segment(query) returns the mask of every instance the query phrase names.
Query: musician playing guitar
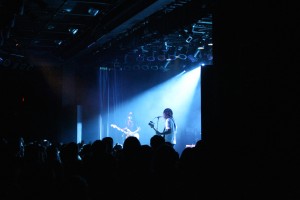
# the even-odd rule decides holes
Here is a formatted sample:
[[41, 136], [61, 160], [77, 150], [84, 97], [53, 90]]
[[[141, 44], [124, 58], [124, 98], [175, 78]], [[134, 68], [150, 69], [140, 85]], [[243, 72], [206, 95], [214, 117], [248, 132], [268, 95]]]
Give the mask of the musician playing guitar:
[[176, 139], [177, 127], [175, 123], [175, 121], [173, 117], [173, 113], [172, 109], [168, 108], [165, 108], [163, 112], [163, 116], [162, 116], [165, 120], [165, 124], [164, 129], [162, 132], [158, 131], [155, 127], [154, 129], [154, 123], [151, 121], [149, 122], [149, 126], [153, 129], [155, 130], [156, 134], [164, 137], [166, 142], [168, 142], [174, 147], [176, 143]]
[[141, 128], [139, 127], [134, 119], [133, 113], [131, 112], [129, 112], [126, 122], [126, 124], [125, 128], [121, 128], [114, 124], [111, 124], [111, 127], [115, 128], [120, 131], [124, 134], [123, 137], [125, 136], [125, 139], [130, 136], [133, 136], [139, 139], [139, 135], [138, 131], [139, 132]]
[[139, 132], [140, 128], [139, 126], [135, 131], [132, 131], [126, 127], [125, 128], [121, 128], [114, 124], [111, 124], [111, 127], [115, 128], [123, 133], [124, 133], [125, 137], [126, 138], [130, 136], [133, 136], [139, 139], [139, 135], [138, 130]]

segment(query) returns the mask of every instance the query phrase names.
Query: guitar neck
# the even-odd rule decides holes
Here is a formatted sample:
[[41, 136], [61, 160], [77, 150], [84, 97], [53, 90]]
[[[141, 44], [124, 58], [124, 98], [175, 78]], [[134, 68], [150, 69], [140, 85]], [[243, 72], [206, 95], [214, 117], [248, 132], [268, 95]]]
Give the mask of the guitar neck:
[[125, 134], [126, 136], [126, 138], [130, 136], [133, 136], [139, 139], [139, 136], [138, 131], [140, 130], [139, 126], [137, 130], [133, 132], [127, 128], [125, 128], [123, 129], [114, 124], [111, 124], [111, 128], [112, 127]]
[[118, 131], [125, 132], [125, 131], [116, 125], [112, 124], [111, 123], [111, 127], [117, 129]]
[[132, 134], [136, 134], [140, 129], [141, 128], [136, 129], [138, 130], [132, 131], [131, 130], [127, 128], [123, 129], [119, 127], [116, 125], [113, 124], [110, 126], [118, 130], [119, 131], [120, 131], [126, 134], [127, 135]]
[[156, 132], [159, 132], [156, 128], [152, 127]]

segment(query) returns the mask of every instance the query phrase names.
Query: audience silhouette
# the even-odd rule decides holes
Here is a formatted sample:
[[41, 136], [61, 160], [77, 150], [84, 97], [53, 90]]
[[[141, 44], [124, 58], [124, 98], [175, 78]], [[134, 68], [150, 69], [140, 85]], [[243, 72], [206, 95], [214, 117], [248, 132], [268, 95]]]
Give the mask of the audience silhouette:
[[[290, 151], [282, 151], [270, 148], [265, 152], [258, 151], [254, 148], [236, 146], [220, 152], [208, 147], [205, 141], [199, 140], [194, 147], [186, 147], [180, 154], [160, 136], [154, 135], [150, 140], [150, 145], [141, 144], [137, 138], [132, 136], [125, 139], [124, 143], [113, 146], [114, 140], [109, 137], [97, 140], [89, 144], [78, 144], [71, 142], [60, 145], [36, 141], [27, 143], [21, 138], [12, 140], [5, 138], [1, 138], [0, 143], [1, 168], [0, 173], [0, 192], [2, 199], [28, 198], [33, 199], [53, 199], [60, 195], [64, 198], [87, 200], [101, 199], [108, 196], [112, 199], [128, 198], [133, 199], [172, 199], [176, 198], [193, 199], [218, 199], [230, 197], [232, 199], [252, 199], [260, 197], [268, 199], [278, 197], [286, 199], [297, 199], [299, 192], [297, 169], [299, 169], [300, 147], [291, 147]], [[294, 185], [288, 180], [294, 180]]]

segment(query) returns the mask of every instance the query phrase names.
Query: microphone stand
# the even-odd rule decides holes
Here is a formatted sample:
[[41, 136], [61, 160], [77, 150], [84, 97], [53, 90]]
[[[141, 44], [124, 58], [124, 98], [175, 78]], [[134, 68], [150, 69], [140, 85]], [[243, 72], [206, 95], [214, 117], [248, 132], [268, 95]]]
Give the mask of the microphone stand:
[[158, 122], [160, 117], [157, 117], [157, 125], [156, 129], [158, 130]]
[[[156, 128], [158, 131], [158, 126], [159, 118], [161, 117], [157, 117], [157, 128]], [[163, 138], [165, 138], [165, 134], [161, 134], [163, 135]]]

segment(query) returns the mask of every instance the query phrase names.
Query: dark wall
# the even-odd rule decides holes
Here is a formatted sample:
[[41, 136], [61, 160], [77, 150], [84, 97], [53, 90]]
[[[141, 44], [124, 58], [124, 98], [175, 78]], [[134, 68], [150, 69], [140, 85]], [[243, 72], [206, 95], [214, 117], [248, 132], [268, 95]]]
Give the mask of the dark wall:
[[99, 139], [99, 125], [100, 101], [99, 94], [100, 96], [99, 83], [99, 69], [92, 66], [82, 67], [78, 68], [77, 72], [76, 81], [76, 88], [77, 104], [81, 106], [81, 116], [83, 128], [82, 133], [82, 138], [86, 143], [91, 142], [95, 140], [95, 138]]
[[297, 93], [299, 84], [296, 67], [299, 60], [292, 44], [296, 41], [298, 32], [294, 26], [296, 13], [292, 6], [285, 3], [263, 3], [245, 2], [238, 4], [220, 2], [215, 8], [213, 16], [214, 32], [214, 67], [202, 71], [202, 87], [203, 131], [204, 137], [217, 146], [229, 147], [244, 146], [261, 149], [289, 147], [297, 144], [299, 140], [298, 116], [299, 110]]
[[91, 141], [91, 138], [95, 139], [99, 131], [97, 128], [99, 122], [98, 118], [99, 114], [99, 73], [98, 69], [94, 66], [86, 63], [84, 58], [78, 61], [74, 61], [64, 64], [62, 71], [63, 76], [62, 83], [62, 100], [61, 107], [62, 111], [61, 130], [60, 140], [63, 142], [77, 142], [77, 122], [81, 121], [82, 125], [82, 139], [87, 143]]
[[0, 101], [2, 106], [0, 119], [1, 123], [0, 129], [1, 135], [9, 137], [23, 136], [25, 140], [46, 139], [56, 140], [60, 132], [59, 128], [61, 111], [60, 109], [61, 103], [61, 73], [59, 69], [40, 68], [29, 71], [14, 69], [5, 69], [1, 68], [0, 78], [1, 86], [0, 84], [1, 97]]

